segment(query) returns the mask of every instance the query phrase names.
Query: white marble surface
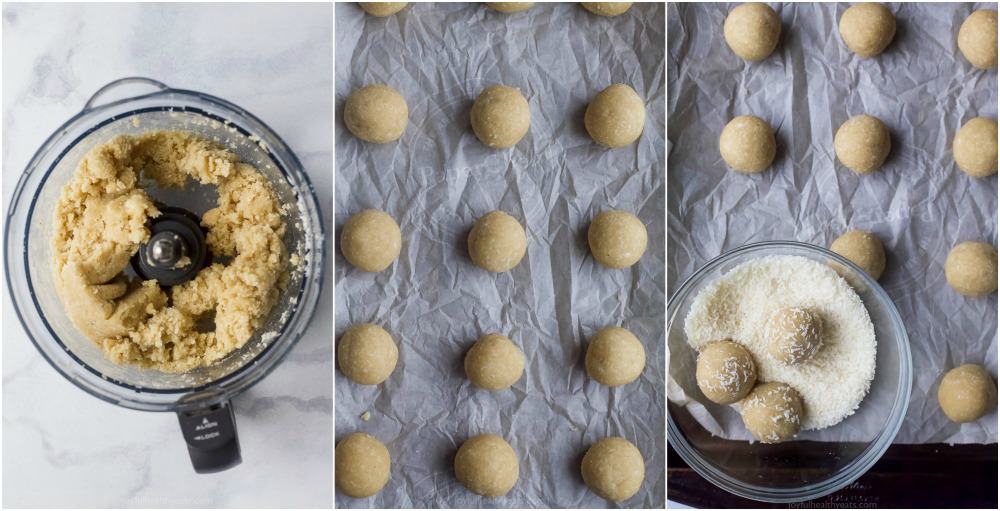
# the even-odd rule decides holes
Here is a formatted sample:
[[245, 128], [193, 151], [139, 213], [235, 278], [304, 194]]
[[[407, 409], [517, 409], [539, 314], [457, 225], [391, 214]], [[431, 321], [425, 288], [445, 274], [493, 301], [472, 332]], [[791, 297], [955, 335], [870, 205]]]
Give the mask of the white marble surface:
[[[328, 507], [332, 505], [332, 284], [326, 281], [317, 312], [305, 336], [273, 373], [235, 400], [244, 464], [217, 475], [194, 474], [174, 415], [131, 411], [95, 399], [65, 380], [43, 360], [20, 327], [3, 286], [3, 507]], [[173, 86], [202, 91], [230, 100], [259, 116], [287, 141], [305, 165], [319, 195], [328, 230], [332, 208], [331, 114], [332, 110], [332, 10], [329, 4], [292, 5], [234, 4], [7, 5], [3, 7], [3, 186], [4, 209], [25, 164], [47, 136], [78, 110], [93, 92], [112, 79], [133, 75], [150, 76]]]

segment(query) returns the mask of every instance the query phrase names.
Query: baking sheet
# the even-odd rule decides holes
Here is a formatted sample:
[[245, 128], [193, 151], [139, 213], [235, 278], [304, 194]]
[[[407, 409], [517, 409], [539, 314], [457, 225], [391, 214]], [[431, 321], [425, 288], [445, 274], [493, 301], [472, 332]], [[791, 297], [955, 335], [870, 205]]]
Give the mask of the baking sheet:
[[[665, 5], [637, 4], [620, 17], [596, 17], [574, 4], [536, 4], [530, 11], [503, 15], [478, 4], [411, 4], [399, 14], [382, 19], [366, 16], [355, 4], [336, 5], [336, 233], [351, 214], [369, 206], [386, 210], [399, 222], [403, 235], [403, 253], [390, 270], [375, 275], [358, 272], [336, 253], [336, 333], [357, 322], [375, 322], [387, 328], [400, 346], [400, 362], [388, 381], [377, 387], [359, 386], [336, 374], [336, 439], [358, 430], [371, 434], [386, 443], [393, 460], [390, 482], [378, 495], [365, 499], [351, 499], [337, 492], [337, 507], [606, 507], [610, 505], [585, 488], [578, 469], [587, 447], [605, 436], [625, 436], [643, 452], [647, 474], [641, 491], [622, 506], [662, 508], [665, 504], [664, 393], [664, 345]], [[520, 458], [520, 480], [507, 496], [490, 500], [470, 493], [454, 479], [452, 464], [455, 451], [466, 438], [481, 433], [498, 433], [510, 442]], [[409, 124], [400, 141], [376, 147], [353, 138], [343, 125], [341, 113], [345, 98], [356, 88], [381, 81], [401, 91], [410, 108]], [[638, 144], [612, 151], [599, 148], [588, 137], [581, 122], [590, 97], [615, 81], [628, 83], [646, 100], [648, 117]], [[492, 150], [481, 144], [471, 131], [467, 114], [478, 92], [497, 82], [521, 88], [532, 109], [530, 133], [512, 150]], [[638, 382], [611, 391], [587, 378], [583, 365], [586, 341], [598, 328], [621, 323], [645, 343], [648, 364]], [[606, 207], [634, 211], [647, 225], [650, 246], [641, 261], [630, 270], [614, 271], [598, 266], [585, 248], [588, 220]], [[464, 242], [474, 220], [492, 209], [506, 210], [525, 225], [529, 240], [527, 257], [512, 271], [496, 276], [471, 265]], [[494, 330], [508, 335], [526, 353], [525, 375], [510, 390], [496, 393], [474, 390], [465, 378], [462, 362], [465, 352], [480, 335]]]
[[[914, 364], [912, 394], [905, 420], [894, 442], [900, 443], [992, 443], [997, 441], [997, 411], [974, 423], [957, 425], [947, 420], [937, 404], [936, 393], [943, 372], [962, 363], [982, 364], [997, 378], [997, 294], [977, 299], [964, 299], [947, 285], [942, 268], [949, 249], [959, 242], [973, 238], [997, 244], [997, 176], [973, 180], [955, 167], [950, 147], [955, 133], [969, 117], [997, 117], [997, 72], [976, 70], [963, 59], [956, 45], [957, 30], [974, 8], [996, 9], [998, 4], [887, 4], [896, 17], [897, 33], [884, 55], [866, 61], [852, 54], [841, 41], [836, 23], [849, 4], [771, 4], [782, 18], [782, 36], [775, 53], [760, 63], [749, 66], [731, 52], [720, 34], [727, 12], [737, 4], [669, 4], [668, 9], [668, 195], [669, 251], [668, 288], [672, 290], [711, 258], [747, 243], [770, 240], [796, 240], [826, 246], [847, 229], [865, 229], [877, 234], [887, 249], [887, 267], [879, 282], [892, 298], [907, 328]], [[733, 116], [747, 114], [759, 115], [775, 129], [779, 149], [773, 167], [759, 175], [745, 177], [727, 169], [716, 148], [720, 131]], [[848, 117], [863, 113], [878, 116], [890, 129], [893, 147], [885, 166], [871, 175], [859, 176], [837, 163], [832, 143], [835, 131]], [[687, 405], [706, 427], [720, 428], [727, 438], [742, 438], [738, 415], [723, 423], [696, 405]], [[681, 404], [687, 397], [672, 378], [668, 382], [668, 399]], [[826, 436], [846, 434], [829, 430]]]

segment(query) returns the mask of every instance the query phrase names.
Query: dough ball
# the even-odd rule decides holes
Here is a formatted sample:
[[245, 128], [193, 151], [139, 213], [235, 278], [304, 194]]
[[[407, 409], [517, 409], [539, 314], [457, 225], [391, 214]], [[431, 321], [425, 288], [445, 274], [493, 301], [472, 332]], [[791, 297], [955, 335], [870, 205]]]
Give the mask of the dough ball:
[[895, 18], [889, 9], [878, 3], [860, 3], [852, 6], [845, 11], [840, 19], [839, 30], [842, 38], [846, 45], [855, 53], [864, 58], [870, 58], [882, 53], [891, 42], [895, 34], [896, 28]]
[[407, 2], [362, 2], [358, 4], [364, 11], [370, 15], [378, 17], [385, 17], [396, 13], [406, 7]]
[[374, 209], [366, 209], [352, 216], [343, 226], [341, 237], [341, 249], [346, 259], [353, 265], [362, 270], [370, 272], [379, 272], [388, 268], [399, 255], [401, 248], [401, 233], [397, 224], [389, 215], [382, 211]]
[[608, 437], [591, 446], [585, 454], [581, 464], [581, 472], [585, 483], [591, 490], [602, 498], [616, 502], [622, 502], [636, 494], [642, 485], [644, 478], [644, 461], [640, 452], [632, 443], [622, 437]]
[[617, 16], [627, 11], [634, 2], [581, 2], [581, 5], [587, 10], [595, 14], [607, 17]]
[[614, 148], [622, 147], [633, 143], [642, 135], [646, 114], [644, 102], [630, 86], [619, 83], [609, 86], [595, 96], [591, 101], [586, 109], [584, 121], [586, 129], [594, 141], [607, 147]]
[[624, 211], [613, 210], [604, 212], [594, 218], [588, 230], [588, 239], [590, 250], [599, 263], [607, 267], [618, 269], [626, 268], [638, 262], [646, 248], [648, 239], [645, 226], [636, 216]]
[[983, 177], [998, 173], [998, 126], [996, 120], [982, 117], [977, 117], [966, 122], [955, 136], [953, 144], [953, 152], [956, 163], [961, 170], [972, 177]]
[[998, 43], [997, 30], [998, 20], [996, 10], [975, 10], [963, 23], [958, 34], [958, 45], [963, 55], [974, 67], [982, 69], [997, 69], [998, 61], [997, 45]]
[[765, 327], [765, 335], [768, 345], [768, 352], [770, 356], [788, 365], [798, 365], [810, 359], [818, 352], [822, 345], [822, 318], [814, 312], [808, 309], [796, 307], [784, 307], [773, 312]]
[[499, 12], [507, 13], [511, 13], [526, 10], [532, 7], [534, 3], [532, 2], [487, 2], [486, 5], [491, 8]]
[[855, 172], [863, 174], [869, 173], [879, 168], [884, 162], [890, 151], [891, 145], [889, 132], [885, 125], [877, 118], [867, 115], [859, 115], [851, 118], [840, 126], [835, 136], [834, 144], [836, 154], [841, 163]]
[[729, 340], [712, 342], [703, 347], [698, 356], [696, 367], [696, 378], [699, 388], [708, 399], [718, 404], [731, 404], [745, 397], [754, 387], [757, 377], [756, 365], [750, 352], [742, 346]]
[[969, 241], [965, 241], [955, 246], [949, 253], [945, 262], [945, 272], [946, 278], [951, 287], [961, 294], [968, 297], [980, 297], [997, 291], [998, 268], [998, 255], [996, 249], [988, 243]]
[[731, 50], [744, 60], [754, 62], [762, 60], [770, 55], [778, 44], [781, 32], [781, 19], [770, 6], [762, 3], [746, 3], [738, 6], [729, 12], [724, 24], [724, 37]]
[[630, 383], [639, 377], [645, 366], [645, 351], [641, 342], [628, 330], [618, 327], [608, 327], [597, 332], [592, 339], [586, 353], [585, 362], [587, 373], [598, 382], [611, 387], [616, 387]]
[[354, 433], [341, 440], [335, 448], [335, 480], [337, 488], [346, 495], [356, 498], [364, 498], [375, 494], [381, 490], [388, 481], [390, 473], [390, 456], [388, 450], [380, 441], [365, 433]]
[[459, 449], [455, 457], [454, 466], [457, 479], [468, 489], [476, 494], [488, 497], [496, 497], [504, 495], [512, 489], [519, 477], [519, 461], [512, 447], [501, 437], [489, 433], [468, 439]]
[[523, 375], [524, 363], [524, 356], [522, 352], [511, 340], [504, 336], [496, 333], [492, 333], [483, 336], [475, 343], [467, 353], [464, 362], [465, 371], [468, 378], [475, 386], [489, 390], [503, 390], [514, 384]]
[[398, 359], [398, 349], [390, 334], [377, 325], [366, 323], [352, 326], [342, 335], [337, 352], [338, 363], [342, 372], [350, 379], [357, 383], [367, 385], [377, 385], [387, 379], [394, 369]]
[[801, 397], [795, 389], [785, 383], [771, 382], [758, 385], [741, 403], [741, 414], [745, 425], [754, 438], [764, 443], [778, 443], [793, 438], [800, 430], [803, 408]]
[[776, 153], [776, 144], [774, 135], [769, 125], [763, 119], [753, 116], [737, 116], [728, 123], [723, 130], [719, 140], [720, 153], [724, 160], [733, 170], [744, 173], [755, 173], [763, 171], [771, 165]]
[[485, 89], [478, 97], [474, 103], [470, 114], [473, 131], [482, 143], [493, 148], [508, 148], [513, 146], [528, 132], [530, 125], [530, 109], [527, 101], [517, 88], [498, 85]]
[[948, 371], [942, 379], [938, 392], [938, 399], [942, 410], [949, 419], [957, 423], [973, 422], [984, 416], [997, 405], [997, 388], [988, 372], [981, 366], [973, 364], [965, 364]]
[[830, 249], [859, 266], [874, 279], [878, 280], [885, 269], [886, 259], [883, 244], [876, 236], [869, 232], [858, 230], [853, 230], [847, 232], [838, 238], [831, 244]]
[[476, 265], [490, 272], [504, 272], [512, 269], [521, 261], [526, 252], [527, 242], [526, 234], [520, 223], [508, 214], [500, 211], [493, 211], [478, 219], [470, 232], [468, 239], [468, 246], [470, 257]]
[[402, 134], [406, 128], [408, 116], [408, 107], [403, 97], [394, 89], [386, 85], [377, 84], [367, 86], [355, 91], [347, 98], [344, 109], [344, 122], [349, 131], [358, 138], [365, 141], [380, 144], [397, 140]]

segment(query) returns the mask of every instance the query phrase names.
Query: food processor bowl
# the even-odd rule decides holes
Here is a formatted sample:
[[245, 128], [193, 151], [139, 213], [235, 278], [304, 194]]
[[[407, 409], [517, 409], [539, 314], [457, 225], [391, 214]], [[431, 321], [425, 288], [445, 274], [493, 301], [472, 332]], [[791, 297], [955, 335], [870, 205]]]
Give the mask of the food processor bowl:
[[[278, 135], [246, 110], [219, 98], [193, 91], [174, 89], [149, 78], [134, 77], [117, 80], [99, 89], [78, 113], [52, 134], [29, 162], [14, 191], [5, 222], [5, 267], [8, 287], [16, 313], [35, 346], [57, 371], [88, 393], [117, 405], [140, 410], [177, 412], [197, 471], [202, 472], [224, 469], [239, 462], [239, 448], [229, 400], [264, 377], [278, 363], [305, 331], [319, 298], [324, 269], [323, 226], [316, 194], [297, 157]], [[264, 323], [245, 345], [212, 365], [181, 373], [169, 373], [110, 362], [96, 345], [75, 328], [56, 292], [52, 267], [53, 214], [63, 188], [88, 150], [121, 134], [137, 135], [155, 130], [185, 130], [221, 144], [257, 169], [269, 180], [281, 203], [287, 206], [285, 245], [290, 255], [298, 256], [299, 265], [290, 264], [287, 287]], [[183, 208], [199, 216], [216, 204], [215, 188], [192, 181], [183, 189], [157, 188], [144, 182], [143, 187], [153, 199], [165, 205]]]

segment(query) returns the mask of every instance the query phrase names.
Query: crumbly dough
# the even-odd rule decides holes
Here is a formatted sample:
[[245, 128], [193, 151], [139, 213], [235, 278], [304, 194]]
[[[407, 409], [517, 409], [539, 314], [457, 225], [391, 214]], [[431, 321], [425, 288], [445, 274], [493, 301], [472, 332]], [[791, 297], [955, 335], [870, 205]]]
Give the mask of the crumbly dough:
[[517, 482], [519, 475], [519, 461], [513, 448], [501, 437], [490, 434], [482, 434], [469, 439], [459, 448], [454, 460], [454, 468], [458, 481], [472, 492], [487, 497], [497, 497], [507, 494]]
[[342, 440], [335, 448], [335, 482], [338, 489], [345, 494], [354, 498], [364, 498], [378, 493], [389, 480], [391, 463], [390, 455], [384, 444], [370, 435], [363, 433], [353, 433]]
[[984, 416], [997, 405], [997, 388], [988, 372], [981, 366], [973, 364], [964, 364], [947, 372], [941, 382], [938, 392], [938, 399], [942, 410], [949, 419], [957, 423], [973, 422]]
[[337, 359], [341, 370], [348, 378], [357, 383], [365, 385], [378, 385], [387, 379], [393, 371], [398, 361], [398, 349], [393, 339], [389, 333], [377, 325], [365, 323], [352, 326], [342, 335], [337, 351]]
[[896, 24], [894, 16], [888, 8], [878, 3], [859, 3], [848, 8], [843, 14], [839, 23], [839, 32], [846, 45], [855, 53], [864, 58], [870, 58], [882, 53], [891, 42], [896, 32]]
[[719, 143], [720, 153], [724, 160], [733, 170], [743, 173], [757, 173], [763, 171], [771, 165], [776, 153], [776, 142], [772, 129], [763, 119], [753, 116], [746, 115], [734, 117], [724, 128], [720, 136]]
[[823, 325], [822, 318], [815, 312], [807, 308], [797, 307], [783, 307], [774, 311], [770, 317], [764, 331], [768, 348], [768, 355], [788, 365], [799, 365], [814, 357], [822, 346], [822, 333]]
[[644, 127], [646, 114], [644, 102], [630, 86], [618, 83], [609, 86], [596, 95], [589, 104], [585, 112], [584, 124], [586, 129], [594, 141], [611, 148], [618, 148], [634, 143], [641, 135]]
[[957, 133], [953, 142], [953, 154], [956, 163], [961, 170], [972, 177], [984, 177], [998, 173], [998, 125], [996, 120], [983, 117], [976, 117], [966, 122]]
[[346, 259], [354, 266], [364, 271], [371, 272], [379, 272], [384, 270], [392, 264], [400, 254], [402, 241], [400, 229], [394, 219], [385, 212], [374, 209], [366, 209], [354, 215], [344, 224], [341, 235], [341, 250]]
[[791, 439], [799, 432], [804, 412], [801, 397], [795, 389], [785, 383], [771, 382], [758, 385], [741, 403], [741, 415], [745, 425], [754, 438], [764, 443], [777, 443]]
[[996, 69], [998, 64], [998, 16], [996, 10], [977, 10], [968, 16], [961, 26], [958, 35], [958, 46], [964, 56], [974, 67], [982, 69]]
[[700, 390], [710, 400], [719, 404], [729, 404], [734, 403], [745, 397], [753, 388], [757, 379], [756, 363], [748, 350], [739, 344], [728, 340], [710, 342], [699, 352], [696, 364], [696, 380]]
[[366, 86], [353, 92], [346, 100], [344, 108], [344, 122], [349, 131], [361, 140], [378, 144], [388, 143], [399, 139], [405, 130], [408, 119], [408, 107], [404, 98], [392, 87], [381, 84], [375, 84]]
[[632, 443], [622, 437], [608, 437], [592, 445], [584, 455], [581, 465], [581, 472], [585, 483], [590, 489], [603, 498], [616, 502], [622, 502], [636, 494], [643, 484], [644, 476], [644, 461], [640, 452]]
[[471, 109], [470, 115], [472, 128], [478, 139], [484, 144], [493, 148], [508, 148], [513, 146], [524, 137], [530, 127], [530, 106], [518, 88], [496, 85], [487, 88], [478, 96]]
[[736, 55], [747, 61], [756, 62], [762, 60], [770, 55], [778, 44], [781, 32], [781, 19], [770, 6], [762, 3], [745, 3], [733, 9], [728, 15], [724, 23], [724, 37], [728, 45]]
[[581, 5], [587, 10], [595, 14], [607, 17], [617, 16], [627, 11], [633, 3], [631, 2], [581, 2]]
[[534, 2], [486, 2], [485, 5], [499, 12], [510, 13], [522, 11], [531, 8], [534, 4]]
[[875, 280], [879, 279], [886, 266], [886, 257], [883, 245], [880, 239], [870, 232], [859, 230], [851, 230], [838, 237], [830, 246], [831, 250], [858, 265]]
[[610, 268], [619, 269], [627, 268], [638, 262], [646, 249], [648, 238], [645, 226], [635, 215], [624, 211], [613, 210], [600, 213], [592, 222], [588, 230], [588, 243], [592, 253], [599, 263]]
[[494, 273], [507, 271], [512, 269], [519, 264], [526, 252], [527, 242], [525, 231], [518, 221], [506, 213], [499, 211], [493, 211], [478, 219], [471, 230], [468, 239], [468, 248], [470, 257], [477, 266]]
[[618, 327], [606, 327], [595, 334], [588, 346], [585, 358], [586, 373], [599, 382], [610, 387], [616, 387], [633, 382], [640, 376], [644, 368], [646, 357], [643, 345], [629, 330]]
[[[259, 171], [219, 145], [184, 131], [155, 131], [138, 136], [120, 135], [90, 150], [81, 161], [69, 183], [65, 185], [54, 214], [53, 267], [57, 290], [69, 316], [83, 335], [96, 342], [112, 362], [180, 373], [216, 362], [246, 343], [267, 317], [287, 282], [289, 259], [282, 239], [286, 228], [282, 210], [269, 182]], [[231, 258], [228, 264], [216, 263], [201, 270], [192, 281], [164, 290], [153, 280], [141, 282], [128, 278], [124, 273], [131, 257], [150, 236], [146, 222], [160, 214], [152, 200], [139, 185], [140, 177], [163, 186], [184, 186], [190, 178], [218, 189], [218, 206], [204, 213], [200, 223], [208, 230], [206, 241], [212, 255]], [[204, 332], [197, 327], [200, 319], [214, 317], [214, 330]]]
[[945, 274], [947, 282], [959, 293], [968, 297], [979, 297], [992, 293], [997, 290], [998, 269], [998, 254], [995, 248], [987, 243], [972, 241], [965, 241], [955, 246], [949, 253], [945, 262]]
[[378, 17], [385, 17], [397, 13], [407, 6], [407, 2], [359, 2], [359, 5], [367, 14]]
[[851, 118], [840, 126], [835, 136], [834, 144], [837, 157], [845, 166], [860, 174], [866, 174], [878, 169], [882, 165], [889, 153], [891, 148], [890, 134], [885, 125], [877, 118], [867, 115], [859, 115]]
[[469, 349], [464, 360], [464, 366], [467, 377], [475, 386], [488, 390], [502, 390], [510, 387], [522, 376], [524, 367], [524, 356], [521, 350], [508, 338], [498, 333], [491, 333], [483, 336]]

